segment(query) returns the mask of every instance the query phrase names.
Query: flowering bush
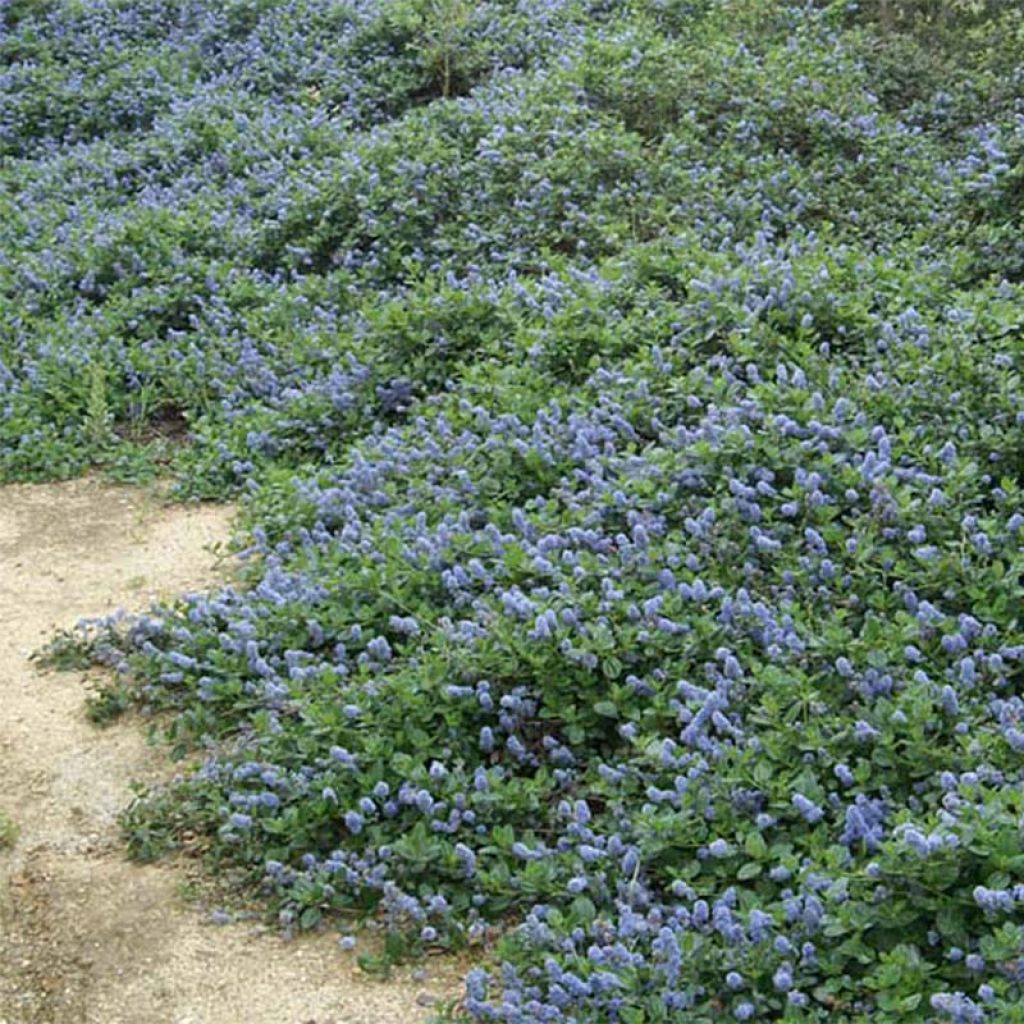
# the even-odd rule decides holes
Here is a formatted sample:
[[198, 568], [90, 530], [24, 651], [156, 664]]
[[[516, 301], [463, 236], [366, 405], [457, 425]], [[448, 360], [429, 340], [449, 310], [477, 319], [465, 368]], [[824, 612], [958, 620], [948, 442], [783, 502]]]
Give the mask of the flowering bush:
[[[318, 3], [90, 3], [5, 6], [0, 234], [0, 469], [9, 479], [74, 473], [95, 462], [124, 477], [169, 460], [183, 496], [243, 495], [249, 547], [244, 582], [108, 628], [94, 652], [114, 663], [137, 701], [161, 712], [178, 749], [204, 749], [202, 765], [126, 811], [128, 842], [140, 858], [172, 849], [183, 831], [206, 834], [212, 864], [250, 878], [289, 929], [352, 913], [388, 929], [391, 955], [469, 944], [480, 950], [459, 1012], [476, 1021], [652, 1024], [667, 1020], [1020, 1021], [1024, 978], [1024, 749], [1022, 276], [1012, 228], [1020, 194], [1021, 109], [1003, 87], [1019, 22], [1005, 19], [929, 92], [876, 81], [879, 39], [848, 13], [761, 2], [510, 0], [446, 12], [446, 5]], [[171, 444], [156, 428], [173, 420], [191, 443]]]

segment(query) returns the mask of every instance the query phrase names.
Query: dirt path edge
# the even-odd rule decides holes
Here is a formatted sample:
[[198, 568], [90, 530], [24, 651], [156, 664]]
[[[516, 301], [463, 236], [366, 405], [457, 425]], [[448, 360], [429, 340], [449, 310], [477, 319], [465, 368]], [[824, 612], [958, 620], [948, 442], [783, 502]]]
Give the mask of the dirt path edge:
[[140, 723], [130, 719], [100, 731], [85, 719], [82, 675], [41, 671], [28, 658], [57, 631], [85, 617], [147, 608], [151, 600], [209, 587], [218, 582], [211, 546], [228, 540], [234, 510], [224, 506], [165, 506], [154, 492], [81, 480], [68, 483], [0, 487], [0, 807], [18, 828], [15, 843], [0, 851], [0, 1024], [409, 1024], [431, 1017], [430, 1005], [457, 992], [456, 969], [432, 968], [426, 978], [407, 971], [385, 984], [367, 978], [330, 935], [288, 942], [250, 923], [217, 926], [182, 897], [184, 875], [172, 865], [135, 866], [125, 860], [115, 821], [135, 780], [151, 783], [167, 776], [165, 755], [147, 744]]

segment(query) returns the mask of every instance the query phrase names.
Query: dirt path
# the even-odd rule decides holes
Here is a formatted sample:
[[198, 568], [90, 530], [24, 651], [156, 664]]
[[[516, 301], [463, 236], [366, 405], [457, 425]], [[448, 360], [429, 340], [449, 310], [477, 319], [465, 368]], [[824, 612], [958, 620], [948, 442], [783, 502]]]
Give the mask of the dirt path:
[[409, 971], [385, 984], [366, 978], [330, 936], [288, 943], [249, 924], [217, 926], [183, 899], [180, 866], [133, 866], [123, 859], [114, 818], [128, 800], [130, 780], [155, 780], [168, 771], [162, 754], [148, 745], [137, 720], [98, 730], [84, 718], [81, 674], [42, 672], [27, 659], [57, 629], [119, 607], [144, 610], [153, 596], [171, 596], [215, 581], [210, 544], [228, 539], [230, 510], [222, 508], [166, 508], [147, 492], [79, 481], [56, 485], [0, 488], [0, 806], [20, 829], [14, 848], [0, 852], [0, 1024], [410, 1024], [430, 1017], [424, 1005], [455, 990], [453, 970], [433, 969], [425, 980], [414, 981]]

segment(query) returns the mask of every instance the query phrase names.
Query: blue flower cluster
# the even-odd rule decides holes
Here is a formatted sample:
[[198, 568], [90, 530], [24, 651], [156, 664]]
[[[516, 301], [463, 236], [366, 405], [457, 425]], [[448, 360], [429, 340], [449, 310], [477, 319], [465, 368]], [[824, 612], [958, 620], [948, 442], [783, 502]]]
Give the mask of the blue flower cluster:
[[[751, 0], [567, 0], [115, 3], [29, 4], [1, 2], [4, 106], [0, 118], [0, 472], [7, 478], [73, 473], [94, 462], [123, 477], [169, 460], [186, 496], [244, 495], [245, 567], [239, 584], [108, 626], [111, 658], [143, 705], [165, 711], [174, 740], [206, 750], [202, 764], [125, 812], [134, 853], [154, 857], [186, 830], [204, 833], [214, 859], [252, 879], [289, 929], [353, 913], [388, 932], [391, 952], [471, 946], [478, 956], [460, 1011], [472, 1021], [645, 1024], [674, 1020], [1016, 1021], [1024, 1000], [1024, 726], [1022, 281], [1006, 210], [1021, 210], [1019, 59], [1020, 11], [972, 24], [953, 60], [911, 34], [879, 35], [853, 12]], [[191, 443], [165, 445], [157, 435], [170, 418]], [[921, 81], [907, 83], [900, 57], [920, 61]]]

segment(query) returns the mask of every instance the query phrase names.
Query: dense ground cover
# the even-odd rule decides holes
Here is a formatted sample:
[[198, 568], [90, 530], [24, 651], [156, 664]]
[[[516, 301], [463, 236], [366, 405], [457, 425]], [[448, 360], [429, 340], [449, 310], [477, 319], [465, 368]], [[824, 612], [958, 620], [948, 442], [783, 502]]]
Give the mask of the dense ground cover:
[[1024, 633], [1020, 619], [1024, 468], [1024, 163], [1024, 20], [1012, 4], [934, 24], [906, 18], [882, 25], [853, 5], [796, 6], [758, 0], [524, 0], [520, 2], [7, 2], [0, 39], [0, 472], [7, 480], [75, 474], [94, 464], [127, 479], [169, 467], [184, 497], [244, 495], [251, 540], [246, 586], [191, 598], [159, 614], [101, 631], [99, 650], [120, 663], [127, 693], [167, 717], [175, 742], [208, 749], [203, 768], [131, 808], [125, 826], [140, 857], [172, 849], [184, 831], [205, 835], [213, 865], [249, 877], [290, 927], [366, 916], [388, 925], [391, 953], [478, 943], [484, 965], [468, 977], [464, 1013], [479, 1021], [1024, 1020]]

